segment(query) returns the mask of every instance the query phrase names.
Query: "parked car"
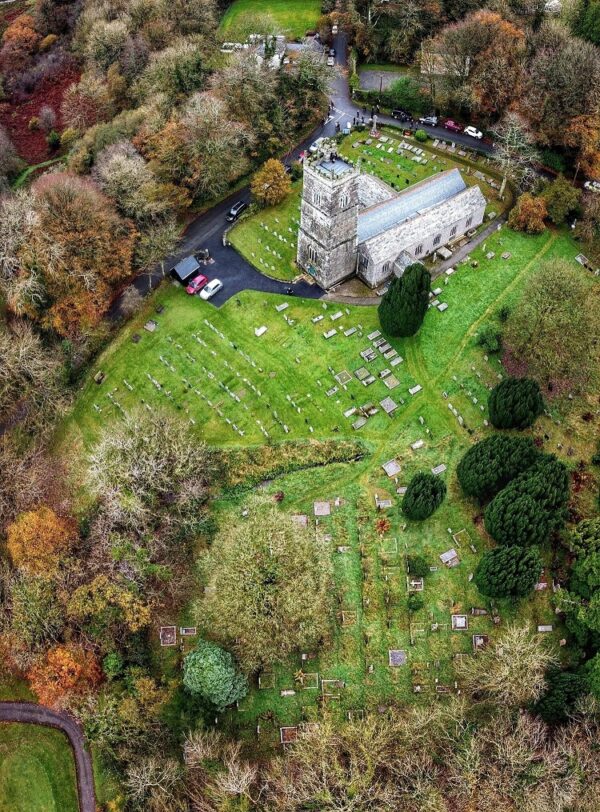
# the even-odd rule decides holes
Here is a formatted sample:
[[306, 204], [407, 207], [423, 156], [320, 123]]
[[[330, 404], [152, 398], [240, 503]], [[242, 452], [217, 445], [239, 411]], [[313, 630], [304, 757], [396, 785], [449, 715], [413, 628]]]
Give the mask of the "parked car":
[[588, 180], [584, 182], [584, 188], [589, 191], [595, 192], [596, 193], [600, 193], [600, 182], [595, 180]]
[[459, 133], [463, 132], [463, 127], [455, 121], [449, 119], [444, 122], [444, 128], [454, 133]]
[[193, 295], [201, 291], [204, 286], [208, 283], [208, 279], [204, 274], [199, 274], [190, 280], [186, 288], [186, 292], [190, 295]]
[[468, 135], [479, 140], [483, 138], [483, 133], [475, 127], [471, 125], [464, 128], [464, 134]]
[[328, 56], [333, 57], [337, 56], [336, 55], [336, 49], [333, 47], [331, 47], [328, 52]]
[[339, 29], [337, 24], [333, 24], [332, 29], [332, 33], [333, 35], [337, 35]]
[[434, 127], [436, 127], [438, 123], [438, 117], [434, 115], [428, 115], [417, 119], [420, 124], [428, 125]]
[[402, 108], [392, 110], [392, 117], [396, 119], [404, 122], [411, 121], [412, 117], [410, 113]]
[[328, 56], [327, 61], [326, 63], [328, 67], [333, 67], [335, 64], [335, 58], [332, 56]]
[[322, 144], [326, 139], [322, 137], [316, 140], [310, 145], [309, 150], [310, 153], [314, 153], [318, 151], [321, 147]]
[[200, 292], [200, 297], [204, 300], [208, 300], [210, 299], [223, 288], [223, 283], [218, 279], [213, 279], [205, 285], [203, 289]]
[[229, 222], [234, 222], [247, 207], [246, 203], [242, 201], [238, 201], [237, 203], [233, 205], [226, 216], [226, 220]]

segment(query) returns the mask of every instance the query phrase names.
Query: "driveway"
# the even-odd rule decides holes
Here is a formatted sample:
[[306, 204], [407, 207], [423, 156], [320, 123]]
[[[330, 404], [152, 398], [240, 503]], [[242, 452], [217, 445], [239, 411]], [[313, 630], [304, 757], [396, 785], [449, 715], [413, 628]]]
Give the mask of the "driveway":
[[25, 702], [0, 702], [0, 722], [13, 722], [35, 724], [53, 727], [62, 730], [68, 738], [74, 752], [78, 787], [80, 812], [95, 812], [96, 808], [93, 773], [91, 757], [86, 749], [83, 731], [73, 718], [64, 713], [52, 711], [44, 706]]

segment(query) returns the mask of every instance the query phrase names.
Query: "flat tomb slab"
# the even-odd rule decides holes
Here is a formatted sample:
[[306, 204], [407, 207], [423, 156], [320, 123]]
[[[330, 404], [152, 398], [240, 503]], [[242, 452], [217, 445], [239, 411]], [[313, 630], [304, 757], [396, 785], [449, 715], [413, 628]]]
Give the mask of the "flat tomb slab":
[[315, 516], [329, 516], [331, 512], [331, 506], [329, 501], [315, 501], [313, 507]]
[[292, 522], [300, 526], [307, 527], [308, 525], [308, 516], [305, 514], [293, 514], [291, 517]]
[[368, 369], [365, 367], [361, 367], [355, 371], [354, 374], [356, 378], [360, 381], [364, 380], [365, 378], [369, 377], [370, 373]]
[[384, 383], [387, 388], [391, 390], [397, 387], [400, 383], [396, 377], [392, 373], [390, 375], [384, 378]]
[[451, 615], [451, 624], [452, 630], [468, 630], [468, 617], [465, 615]]
[[407, 661], [407, 656], [405, 650], [388, 650], [388, 661], [390, 667], [397, 667], [404, 666]]
[[390, 416], [398, 407], [395, 402], [392, 398], [388, 397], [381, 401], [380, 404], [384, 411]]
[[445, 464], [441, 464], [431, 469], [433, 474], [435, 475], [439, 475], [445, 472], [447, 468]]
[[381, 466], [389, 477], [393, 477], [400, 473], [401, 469], [400, 464], [395, 460], [391, 460]]
[[343, 370], [336, 374], [335, 378], [340, 385], [344, 385], [348, 383], [352, 380], [352, 376], [350, 374], [347, 370]]
[[165, 647], [170, 646], [176, 646], [176, 641], [177, 635], [176, 626], [162, 626], [159, 633], [160, 639], [160, 645]]

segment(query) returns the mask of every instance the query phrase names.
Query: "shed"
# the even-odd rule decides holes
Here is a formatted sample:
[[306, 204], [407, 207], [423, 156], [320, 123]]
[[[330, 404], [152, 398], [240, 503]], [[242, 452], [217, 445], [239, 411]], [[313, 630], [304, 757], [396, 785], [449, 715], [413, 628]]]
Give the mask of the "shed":
[[194, 255], [190, 255], [182, 260], [174, 266], [170, 273], [174, 279], [184, 284], [200, 269], [200, 265]]

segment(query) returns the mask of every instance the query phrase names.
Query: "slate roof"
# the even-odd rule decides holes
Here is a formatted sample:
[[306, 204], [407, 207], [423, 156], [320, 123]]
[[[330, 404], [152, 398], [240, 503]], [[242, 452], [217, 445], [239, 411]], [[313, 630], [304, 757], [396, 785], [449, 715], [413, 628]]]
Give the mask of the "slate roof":
[[373, 206], [359, 213], [358, 228], [358, 242], [362, 243], [413, 217], [418, 213], [437, 205], [455, 196], [467, 187], [457, 168], [435, 175], [403, 191], [391, 199]]
[[317, 169], [322, 170], [336, 177], [340, 176], [353, 168], [352, 165], [339, 158], [335, 158], [333, 161], [325, 159], [321, 160], [317, 165]]
[[[481, 208], [485, 208], [486, 201], [478, 185], [466, 188], [449, 199], [443, 201], [422, 213], [415, 213], [410, 219], [405, 219], [372, 237], [360, 245], [359, 250], [368, 255], [375, 264], [394, 259], [401, 252], [421, 241], [425, 244], [430, 237], [434, 236], [449, 226], [471, 215]], [[359, 224], [362, 215], [359, 214]]]

